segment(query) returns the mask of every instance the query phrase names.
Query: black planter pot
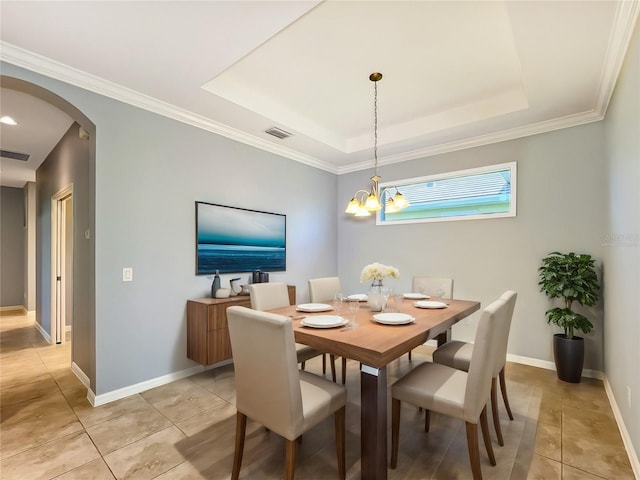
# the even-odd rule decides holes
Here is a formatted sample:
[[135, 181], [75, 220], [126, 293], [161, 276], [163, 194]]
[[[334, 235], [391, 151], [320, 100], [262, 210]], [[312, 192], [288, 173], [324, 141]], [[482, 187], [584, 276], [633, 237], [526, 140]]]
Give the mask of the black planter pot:
[[573, 383], [580, 383], [584, 359], [584, 338], [575, 336], [569, 340], [565, 334], [555, 334], [553, 340], [553, 345], [554, 357], [558, 378], [563, 381]]

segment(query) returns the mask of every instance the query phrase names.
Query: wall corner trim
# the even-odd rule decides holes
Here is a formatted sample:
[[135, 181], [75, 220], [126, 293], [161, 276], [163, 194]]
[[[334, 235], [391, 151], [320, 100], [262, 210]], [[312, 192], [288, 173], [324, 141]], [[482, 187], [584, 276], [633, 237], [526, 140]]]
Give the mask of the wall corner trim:
[[640, 461], [632, 443], [630, 435], [627, 429], [610, 384], [605, 374], [603, 381], [606, 393], [608, 398], [617, 424], [622, 438], [625, 449], [628, 455], [632, 470], [636, 479], [640, 479]]

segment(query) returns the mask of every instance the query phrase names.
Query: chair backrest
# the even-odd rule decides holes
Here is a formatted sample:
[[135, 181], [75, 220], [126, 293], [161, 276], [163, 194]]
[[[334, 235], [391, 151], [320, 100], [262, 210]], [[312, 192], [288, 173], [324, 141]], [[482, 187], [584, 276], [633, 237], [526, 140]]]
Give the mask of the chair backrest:
[[464, 421], [476, 422], [489, 397], [494, 368], [500, 336], [498, 332], [506, 320], [508, 306], [504, 299], [499, 298], [484, 308], [481, 314], [476, 334], [468, 372], [464, 403]]
[[285, 307], [290, 305], [287, 285], [284, 283], [274, 282], [272, 283], [259, 283], [249, 285], [251, 308], [255, 310], [260, 310], [262, 311]]
[[227, 309], [227, 315], [234, 365], [237, 410], [285, 438], [294, 439], [303, 433], [303, 420], [302, 397], [292, 323], [290, 318], [283, 316], [255, 310], [240, 306], [232, 306]]
[[503, 323], [498, 330], [499, 339], [498, 342], [498, 349], [496, 353], [496, 361], [493, 374], [495, 378], [504, 367], [506, 363], [507, 348], [510, 329], [513, 314], [517, 297], [517, 292], [509, 290], [502, 294], [500, 298], [506, 302], [506, 313], [503, 319]]
[[335, 294], [341, 291], [341, 286], [339, 277], [327, 277], [323, 278], [310, 279], [308, 282], [309, 286], [310, 301], [313, 303], [329, 301], [335, 299]]
[[414, 276], [412, 283], [412, 291], [416, 293], [423, 293], [427, 295], [434, 296], [439, 288], [442, 287], [444, 291], [443, 298], [453, 298], [453, 278], [446, 278], [423, 276]]

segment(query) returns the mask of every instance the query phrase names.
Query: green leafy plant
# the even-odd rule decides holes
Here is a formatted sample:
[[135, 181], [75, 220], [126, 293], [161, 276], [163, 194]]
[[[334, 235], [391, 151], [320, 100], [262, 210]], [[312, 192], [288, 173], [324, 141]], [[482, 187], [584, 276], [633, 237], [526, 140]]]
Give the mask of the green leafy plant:
[[542, 264], [539, 271], [540, 280], [538, 284], [543, 292], [551, 299], [560, 298], [564, 299], [564, 308], [556, 307], [546, 311], [547, 322], [552, 323], [564, 329], [565, 334], [569, 340], [574, 337], [574, 330], [578, 330], [588, 334], [594, 325], [584, 316], [571, 310], [574, 301], [584, 306], [594, 306], [597, 302], [600, 288], [592, 257], [587, 254], [581, 254], [552, 252], [542, 260]]

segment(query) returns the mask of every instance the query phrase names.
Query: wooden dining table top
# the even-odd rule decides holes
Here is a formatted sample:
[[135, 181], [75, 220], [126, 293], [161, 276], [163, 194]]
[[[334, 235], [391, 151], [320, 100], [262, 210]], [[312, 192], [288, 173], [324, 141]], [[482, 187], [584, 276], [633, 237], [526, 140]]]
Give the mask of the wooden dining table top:
[[349, 311], [348, 302], [343, 302], [342, 310], [337, 313], [335, 309], [337, 301], [323, 302], [334, 307], [329, 311], [313, 313], [299, 311], [296, 305], [270, 310], [270, 312], [292, 317], [295, 341], [325, 352], [352, 359], [376, 368], [381, 368], [410, 350], [447, 331], [454, 324], [480, 308], [480, 302], [451, 299], [442, 300], [447, 304], [446, 308], [432, 309], [414, 307], [415, 300], [403, 299], [395, 311], [408, 314], [416, 318], [413, 323], [401, 325], [385, 325], [373, 321], [373, 315], [380, 312], [373, 312], [365, 302], [360, 302], [360, 308], [356, 315], [357, 328], [351, 329], [346, 326], [334, 328], [315, 328], [302, 325], [301, 318], [316, 315], [339, 315], [351, 321], [353, 313]]

